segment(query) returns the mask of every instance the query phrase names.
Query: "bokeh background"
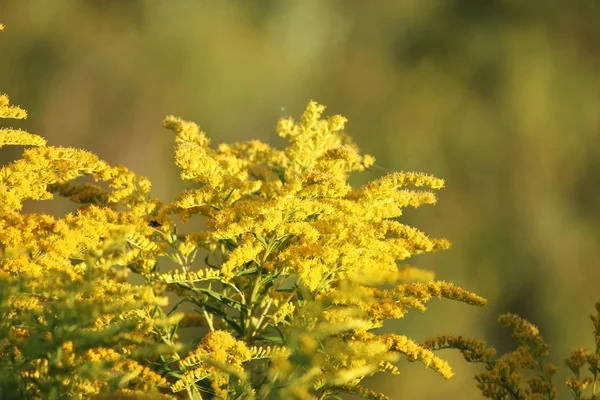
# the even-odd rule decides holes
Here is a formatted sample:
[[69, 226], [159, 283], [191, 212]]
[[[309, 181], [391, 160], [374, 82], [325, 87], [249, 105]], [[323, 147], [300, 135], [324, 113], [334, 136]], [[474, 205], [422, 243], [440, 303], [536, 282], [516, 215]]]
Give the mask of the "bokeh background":
[[[444, 333], [464, 334], [487, 340], [504, 352], [516, 346], [494, 320], [501, 312], [516, 311], [540, 327], [546, 340], [553, 345], [551, 360], [559, 365], [560, 399], [570, 398], [562, 382], [567, 371], [563, 361], [572, 347], [593, 347], [589, 315], [600, 294], [600, 1], [506, 0], [285, 1], [39, 0], [17, 1], [0, 1], [0, 19], [8, 28], [0, 36], [0, 89], [31, 113], [29, 120], [12, 124], [47, 137], [49, 144], [89, 149], [111, 163], [123, 164], [152, 180], [156, 196], [168, 200], [182, 188], [172, 158], [173, 136], [160, 125], [165, 115], [172, 114], [198, 122], [215, 143], [254, 139], [282, 145], [274, 130], [278, 117], [299, 116], [311, 98], [328, 106], [327, 114], [343, 114], [350, 119], [347, 131], [365, 152], [376, 156], [377, 168], [353, 179], [357, 185], [393, 170], [418, 170], [447, 179], [436, 206], [407, 211], [404, 220], [435, 236], [447, 236], [454, 244], [450, 250], [413, 259], [412, 263], [435, 271], [439, 279], [450, 280], [489, 299], [489, 306], [479, 309], [446, 301], [432, 301], [426, 314], [415, 312], [385, 328], [420, 339]], [[419, 364], [402, 363], [400, 377], [378, 376], [369, 380], [369, 385], [387, 392], [394, 399], [480, 399], [473, 377], [482, 368], [465, 363], [457, 352], [442, 353], [452, 364], [456, 374], [449, 382]], [[64, 214], [69, 206], [59, 201], [29, 207]], [[2, 149], [2, 165], [16, 155]]]

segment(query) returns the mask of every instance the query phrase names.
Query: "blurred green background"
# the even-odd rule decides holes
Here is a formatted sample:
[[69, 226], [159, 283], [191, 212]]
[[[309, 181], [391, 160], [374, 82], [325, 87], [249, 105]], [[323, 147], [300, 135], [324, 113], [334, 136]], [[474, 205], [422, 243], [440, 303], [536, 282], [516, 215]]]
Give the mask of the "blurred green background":
[[[439, 279], [450, 280], [489, 299], [489, 306], [479, 309], [446, 301], [431, 301], [428, 313], [416, 313], [385, 328], [420, 339], [444, 333], [464, 334], [487, 340], [503, 351], [516, 347], [494, 320], [501, 312], [516, 311], [539, 326], [561, 371], [556, 380], [562, 398], [569, 398], [562, 382], [566, 373], [563, 360], [572, 347], [593, 347], [589, 315], [600, 296], [600, 227], [600, 1], [511, 0], [283, 1], [118, 0], [108, 1], [0, 1], [0, 20], [8, 27], [0, 36], [0, 89], [31, 113], [29, 120], [12, 124], [47, 137], [49, 144], [86, 148], [112, 163], [125, 164], [137, 173], [151, 178], [156, 196], [168, 200], [182, 188], [172, 159], [173, 135], [160, 127], [167, 113], [196, 121], [217, 143], [255, 138], [283, 146], [274, 129], [278, 117], [300, 115], [310, 98], [328, 106], [327, 114], [343, 114], [349, 118], [348, 132], [364, 151], [377, 157], [377, 168], [354, 179], [357, 185], [393, 170], [419, 170], [447, 179], [436, 206], [407, 211], [405, 220], [435, 236], [449, 237], [454, 246], [448, 251], [416, 258], [410, 262], [435, 271]], [[440, 353], [452, 363], [456, 374], [449, 382], [419, 364], [401, 363], [402, 375], [393, 378], [381, 375], [369, 380], [369, 385], [387, 392], [394, 399], [481, 399], [472, 376], [481, 368], [465, 363], [457, 352]], [[68, 205], [52, 201], [53, 213], [64, 213]], [[2, 149], [2, 165], [14, 155]]]

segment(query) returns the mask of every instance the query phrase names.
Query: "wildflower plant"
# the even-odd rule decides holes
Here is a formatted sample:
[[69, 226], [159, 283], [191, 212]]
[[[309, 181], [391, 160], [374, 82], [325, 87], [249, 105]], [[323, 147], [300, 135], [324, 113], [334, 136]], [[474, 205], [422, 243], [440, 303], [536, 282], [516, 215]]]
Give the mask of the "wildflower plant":
[[[29, 146], [21, 158], [0, 169], [2, 314], [0, 326], [5, 337], [2, 350], [3, 391], [13, 390], [27, 397], [77, 395], [140, 391], [162, 397], [217, 398], [329, 398], [348, 391], [377, 399], [379, 395], [360, 387], [360, 380], [377, 372], [399, 373], [394, 363], [401, 355], [421, 362], [447, 378], [453, 375], [447, 363], [405, 335], [372, 333], [388, 319], [401, 318], [411, 309], [423, 310], [431, 297], [443, 297], [481, 306], [485, 300], [450, 283], [433, 281], [432, 273], [396, 263], [413, 255], [449, 247], [445, 239], [431, 239], [422, 232], [397, 220], [404, 207], [435, 203], [435, 197], [429, 189], [441, 189], [443, 180], [419, 173], [392, 173], [355, 190], [347, 182], [348, 174], [371, 167], [374, 158], [361, 154], [343, 131], [347, 119], [338, 115], [322, 120], [323, 106], [311, 101], [299, 122], [283, 118], [276, 127], [280, 136], [289, 139], [289, 146], [280, 151], [256, 140], [211, 148], [209, 139], [196, 124], [168, 116], [163, 125], [175, 133], [175, 161], [188, 188], [167, 205], [150, 197], [150, 182], [121, 166], [112, 166], [84, 150], [48, 146], [42, 137], [13, 128], [3, 128], [0, 144]], [[77, 211], [62, 218], [20, 212], [24, 200], [50, 200], [58, 194], [80, 205]], [[184, 223], [196, 215], [202, 218], [208, 229], [180, 234], [174, 215]], [[179, 328], [200, 323], [206, 331], [188, 344], [178, 341]], [[0, 113], [5, 118], [25, 118], [27, 112], [0, 96]], [[172, 308], [166, 308], [164, 293], [173, 291], [180, 299]], [[129, 271], [143, 276], [145, 284], [133, 285], [126, 280]], [[84, 175], [109, 186], [75, 182]], [[193, 305], [195, 313], [177, 312], [183, 302]], [[168, 258], [177, 264], [177, 269], [165, 271], [162, 266]]]
[[[120, 165], [112, 166], [86, 150], [49, 146], [43, 137], [13, 128], [0, 128], [0, 147], [10, 145], [27, 146], [20, 158], [0, 168], [0, 398], [50, 398], [329, 399], [348, 393], [371, 399], [387, 399], [385, 395], [361, 386], [361, 380], [378, 372], [399, 374], [395, 362], [401, 357], [420, 362], [446, 379], [452, 376], [451, 367], [433, 352], [448, 347], [460, 348], [470, 361], [486, 362], [490, 372], [478, 380], [489, 396], [499, 376], [512, 387], [519, 383], [512, 370], [518, 365], [540, 365], [541, 378], [531, 384], [531, 392], [501, 392], [501, 396], [541, 393], [551, 398], [549, 378], [555, 370], [538, 362], [548, 351], [532, 327], [515, 316], [504, 317], [526, 347], [497, 361], [475, 341], [447, 336], [422, 344], [400, 333], [376, 333], [386, 320], [403, 318], [410, 310], [424, 311], [427, 302], [436, 296], [482, 307], [486, 300], [448, 282], [434, 280], [432, 272], [399, 263], [414, 255], [448, 248], [448, 240], [431, 238], [423, 232], [399, 221], [404, 208], [436, 203], [433, 191], [443, 187], [443, 180], [420, 173], [391, 173], [355, 189], [348, 182], [349, 173], [367, 170], [375, 159], [361, 153], [344, 131], [346, 120], [343, 116], [321, 117], [325, 107], [311, 101], [299, 121], [280, 119], [276, 132], [290, 143], [282, 151], [256, 140], [212, 147], [208, 136], [194, 123], [170, 116], [163, 123], [175, 136], [175, 162], [188, 188], [166, 203], [150, 196], [151, 182]], [[21, 212], [24, 200], [50, 200], [57, 195], [71, 199], [79, 208], [63, 217]], [[24, 119], [28, 114], [0, 93], [0, 118]], [[596, 381], [598, 357], [581, 351], [570, 357], [574, 372], [588, 362]], [[196, 217], [206, 226], [183, 234], [181, 227]], [[591, 382], [576, 374], [570, 385], [575, 392]], [[183, 341], [180, 335], [191, 327], [194, 339]], [[131, 284], [130, 274], [140, 277], [141, 284]], [[96, 183], [77, 182], [84, 176]], [[167, 294], [177, 299], [170, 306]]]

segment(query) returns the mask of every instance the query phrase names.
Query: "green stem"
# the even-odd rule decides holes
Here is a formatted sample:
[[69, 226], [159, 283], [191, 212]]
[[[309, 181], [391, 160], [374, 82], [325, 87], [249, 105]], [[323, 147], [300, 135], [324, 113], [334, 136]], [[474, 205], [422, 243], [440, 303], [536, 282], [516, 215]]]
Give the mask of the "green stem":
[[253, 338], [259, 331], [261, 327], [261, 325], [272, 304], [274, 298], [270, 298], [267, 304], [264, 308], [258, 321], [256, 325], [256, 328], [252, 334]]
[[254, 308], [256, 303], [256, 298], [260, 287], [260, 283], [262, 275], [262, 272], [260, 268], [258, 268], [256, 279], [255, 279], [251, 295], [250, 296], [250, 300], [247, 304], [247, 311], [246, 318], [247, 316], [246, 327], [246, 339], [250, 344], [250, 341], [254, 335], [253, 327], [252, 316], [254, 312]]

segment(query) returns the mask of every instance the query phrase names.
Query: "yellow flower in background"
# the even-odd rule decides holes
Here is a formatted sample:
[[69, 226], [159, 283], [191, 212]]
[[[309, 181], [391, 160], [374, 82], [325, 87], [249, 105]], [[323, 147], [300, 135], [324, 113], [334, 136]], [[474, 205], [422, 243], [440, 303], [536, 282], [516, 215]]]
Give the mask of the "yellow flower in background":
[[[0, 118], [25, 119], [27, 118], [27, 111], [18, 106], [10, 105], [9, 97], [5, 94], [0, 94]], [[16, 138], [17, 135], [6, 129], [6, 134]]]

